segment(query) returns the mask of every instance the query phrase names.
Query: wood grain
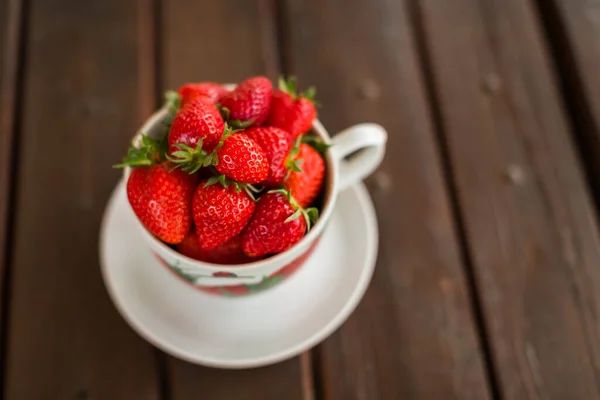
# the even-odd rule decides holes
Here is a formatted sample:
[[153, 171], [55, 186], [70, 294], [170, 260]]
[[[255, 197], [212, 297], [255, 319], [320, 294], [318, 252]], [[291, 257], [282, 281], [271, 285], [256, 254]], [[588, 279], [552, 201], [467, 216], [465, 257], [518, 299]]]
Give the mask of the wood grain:
[[98, 261], [98, 232], [105, 204], [121, 173], [110, 166], [119, 160], [140, 123], [138, 104], [138, 69], [149, 61], [137, 59], [139, 42], [136, 3], [108, 0], [100, 2], [82, 2], [73, 0], [41, 1], [29, 1], [30, 19], [26, 52], [27, 65], [24, 76], [21, 142], [18, 166], [19, 171], [13, 257], [5, 387], [5, 399], [159, 399], [154, 350], [125, 324], [110, 301], [103, 284]]
[[[185, 81], [198, 81], [237, 82], [254, 75], [263, 74], [275, 79], [279, 69], [274, 29], [273, 10], [269, 1], [240, 1], [199, 2], [191, 0], [177, 0], [164, 3], [162, 24], [163, 40], [161, 78], [165, 89], [175, 89]], [[310, 388], [304, 389], [300, 360], [296, 358], [270, 367], [241, 371], [230, 371], [200, 367], [168, 357], [167, 365], [172, 400], [196, 398], [199, 394], [208, 399], [302, 399], [305, 394], [310, 396]]]
[[584, 182], [540, 30], [539, 20], [531, 3], [518, 0], [460, 0], [449, 2], [421, 0], [421, 12], [434, 84], [460, 207], [487, 327], [501, 396], [508, 399], [600, 399], [600, 355], [598, 310], [600, 306], [600, 253], [597, 217]]
[[378, 122], [387, 128], [389, 135], [386, 158], [379, 170], [368, 182], [378, 215], [380, 234], [379, 257], [373, 280], [361, 304], [342, 328], [320, 346], [321, 396], [327, 399], [487, 399], [489, 395], [477, 332], [472, 313], [452, 215], [444, 183], [432, 124], [405, 1], [332, 1], [328, 2], [291, 0], [286, 2], [286, 27], [290, 36], [287, 45], [286, 67], [298, 76], [301, 87], [316, 85], [321, 119], [331, 134], [354, 123], [366, 121]]

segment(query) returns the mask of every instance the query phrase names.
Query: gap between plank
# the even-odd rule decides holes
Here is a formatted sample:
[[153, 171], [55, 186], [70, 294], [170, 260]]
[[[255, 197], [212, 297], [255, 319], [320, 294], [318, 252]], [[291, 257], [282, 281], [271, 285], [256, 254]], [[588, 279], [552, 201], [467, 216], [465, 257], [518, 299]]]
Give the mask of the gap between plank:
[[489, 333], [484, 316], [480, 297], [478, 291], [473, 265], [469, 251], [465, 225], [459, 203], [458, 194], [449, 150], [444, 127], [441, 106], [436, 95], [435, 78], [427, 44], [427, 34], [421, 8], [418, 0], [408, 0], [407, 5], [409, 18], [411, 22], [418, 62], [421, 69], [427, 103], [431, 111], [431, 116], [436, 136], [436, 143], [437, 151], [440, 157], [444, 180], [454, 221], [454, 229], [458, 238], [461, 263], [464, 267], [466, 277], [467, 291], [471, 305], [471, 309], [475, 322], [484, 360], [486, 377], [493, 399], [499, 399], [503, 398], [497, 379], [497, 373], [489, 338]]
[[0, 227], [3, 231], [0, 235], [3, 239], [0, 245], [0, 275], [0, 351], [0, 397], [3, 397], [3, 391], [5, 387], [6, 367], [8, 344], [8, 327], [11, 291], [10, 287], [13, 240], [14, 220], [16, 203], [18, 154], [20, 149], [21, 115], [24, 94], [23, 86], [26, 63], [26, 47], [28, 35], [29, 0], [9, 0], [7, 6], [6, 42], [5, 53], [2, 58], [6, 64], [1, 77], [3, 91], [0, 98], [0, 111], [2, 115], [2, 125], [0, 131], [2, 146], [7, 162], [1, 167], [6, 169], [0, 173], [6, 174], [6, 186], [2, 188], [4, 199], [4, 204], [0, 217], [6, 221], [5, 226]]
[[561, 17], [555, 0], [532, 0], [534, 9], [538, 11], [541, 30], [546, 39], [542, 41], [546, 46], [553, 74], [560, 92], [559, 97], [566, 112], [568, 122], [577, 153], [582, 163], [586, 184], [590, 188], [596, 210], [600, 210], [600, 160], [597, 155], [600, 149], [597, 139], [600, 133], [595, 125], [592, 111], [585, 93], [585, 85], [577, 67], [575, 54], [567, 34], [567, 30]]
[[169, 377], [169, 371], [168, 364], [167, 355], [160, 350], [155, 348], [156, 371], [158, 378], [158, 393], [161, 400], [168, 400], [172, 397], [171, 394], [171, 387]]
[[[162, 5], [160, 0], [137, 0], [138, 26], [138, 103], [140, 120], [144, 120], [160, 106], [162, 96], [160, 92], [161, 84], [162, 65], [161, 61], [162, 53]], [[171, 387], [169, 379], [167, 356], [160, 350], [154, 347], [154, 356], [156, 365], [157, 385], [158, 394], [161, 400], [169, 400], [171, 396]]]
[[[291, 48], [288, 44], [290, 40], [291, 36], [289, 28], [289, 21], [286, 1], [270, 0], [271, 17], [275, 22], [275, 42], [278, 59], [278, 72], [284, 76], [290, 76], [293, 72], [293, 62]], [[299, 356], [301, 365], [303, 396], [304, 400], [319, 400], [325, 398], [324, 392], [322, 372], [322, 355], [318, 345], [313, 348], [308, 350]]]

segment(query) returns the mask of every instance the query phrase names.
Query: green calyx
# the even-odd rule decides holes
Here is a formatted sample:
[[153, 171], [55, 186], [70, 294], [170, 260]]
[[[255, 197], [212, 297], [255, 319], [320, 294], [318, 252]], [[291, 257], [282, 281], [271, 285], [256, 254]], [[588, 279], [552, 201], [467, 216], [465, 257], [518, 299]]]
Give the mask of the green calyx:
[[164, 106], [168, 111], [168, 115], [163, 119], [162, 123], [165, 127], [168, 133], [170, 129], [173, 121], [176, 115], [179, 111], [181, 107], [181, 97], [178, 92], [172, 91], [166, 91], [164, 97], [165, 99]]
[[301, 216], [305, 219], [307, 231], [310, 231], [311, 227], [315, 224], [318, 219], [319, 213], [317, 208], [312, 207], [305, 209], [300, 206], [292, 195], [290, 190], [282, 188], [280, 189], [271, 190], [267, 193], [279, 193], [285, 195], [287, 199], [290, 203], [295, 212], [287, 218], [284, 222], [287, 223], [293, 221], [297, 219]]
[[239, 132], [239, 130], [233, 129], [227, 124], [225, 126], [224, 132], [218, 145], [211, 153], [207, 153], [202, 147], [203, 143], [203, 137], [199, 140], [195, 148], [192, 147], [183, 143], [174, 144], [174, 146], [180, 149], [165, 157], [170, 161], [175, 164], [175, 168], [181, 168], [182, 170], [192, 174], [198, 171], [200, 168], [214, 166], [218, 165], [218, 155], [217, 150], [222, 147], [226, 139], [233, 134]]
[[229, 124], [235, 128], [239, 129], [237, 130], [242, 130], [247, 128], [251, 126], [254, 122], [254, 120], [240, 121], [242, 120], [237, 119], [235, 120], [229, 120], [228, 123]]
[[229, 123], [225, 123], [224, 132], [219, 143], [218, 148], [222, 147], [223, 144], [226, 139], [233, 134], [237, 133], [243, 130], [244, 129], [239, 129], [234, 127], [234, 129], [232, 129], [232, 127]]
[[257, 201], [255, 194], [261, 192], [263, 188], [258, 188], [250, 184], [246, 184], [235, 181], [221, 174], [217, 176], [213, 176], [206, 181], [203, 187], [207, 187], [218, 183], [227, 188], [233, 186], [236, 192], [245, 191], [248, 196], [254, 201]]
[[217, 103], [217, 107], [224, 121], [230, 126], [239, 130], [245, 129], [251, 126], [255, 121], [253, 120], [242, 121], [238, 119], [234, 120], [230, 120], [230, 110], [226, 107], [224, 107]]
[[178, 92], [174, 91], [167, 91], [164, 96], [165, 100], [165, 102], [164, 107], [168, 109], [170, 113], [170, 114], [174, 115], [180, 110], [181, 106], [181, 97]]
[[307, 144], [313, 148], [323, 156], [331, 146], [332, 148], [332, 144], [327, 143], [317, 136], [313, 135], [305, 135], [301, 137], [301, 142]]
[[122, 163], [114, 165], [114, 168], [120, 168], [131, 167], [133, 168], [153, 165], [162, 161], [166, 158], [166, 154], [168, 149], [167, 135], [165, 135], [159, 140], [150, 137], [142, 133], [141, 138], [141, 142], [138, 148], [132, 145], [128, 150], [127, 154], [123, 159]]
[[169, 146], [168, 143], [168, 133], [173, 120], [181, 107], [181, 96], [175, 91], [166, 91], [164, 97], [165, 99], [164, 106], [168, 111], [167, 116], [163, 119], [162, 123], [166, 130], [161, 135], [161, 139], [154, 139], [142, 133], [141, 141], [138, 146], [133, 145], [128, 149], [128, 153], [123, 159], [122, 163], [114, 165], [115, 168], [150, 166], [168, 159], [172, 161], [168, 153]]
[[291, 76], [286, 79], [281, 75], [278, 80], [278, 88], [292, 96], [295, 99], [300, 98], [304, 98], [310, 101], [314, 104], [315, 102], [316, 91], [315, 87], [310, 87], [305, 91], [299, 94], [297, 92], [297, 82], [295, 76]]
[[302, 136], [299, 136], [291, 149], [289, 154], [284, 164], [288, 171], [286, 178], [291, 171], [298, 172], [302, 172], [302, 169], [300, 167], [304, 161], [303, 159], [296, 159], [297, 156], [300, 150], [300, 145], [302, 140]]
[[216, 165], [218, 161], [218, 157], [216, 151], [209, 153], [205, 152], [202, 148], [203, 139], [200, 139], [195, 149], [190, 146], [183, 143], [176, 143], [174, 146], [180, 149], [167, 156], [167, 159], [175, 165], [175, 168], [181, 168], [182, 170], [191, 174], [196, 173], [201, 168]]

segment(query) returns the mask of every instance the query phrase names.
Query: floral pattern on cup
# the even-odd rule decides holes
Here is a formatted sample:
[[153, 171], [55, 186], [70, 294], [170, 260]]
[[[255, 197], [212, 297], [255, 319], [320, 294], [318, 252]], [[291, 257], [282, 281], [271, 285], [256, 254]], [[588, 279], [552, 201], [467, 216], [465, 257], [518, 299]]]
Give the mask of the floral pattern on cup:
[[275, 286], [295, 273], [304, 263], [313, 252], [319, 242], [318, 238], [305, 253], [289, 264], [269, 276], [264, 276], [260, 282], [255, 284], [246, 284], [215, 286], [214, 287], [204, 286], [200, 286], [196, 284], [197, 280], [204, 277], [237, 278], [254, 278], [252, 276], [224, 271], [218, 271], [208, 275], [188, 272], [177, 264], [170, 264], [158, 254], [154, 253], [155, 257], [166, 267], [178, 277], [201, 291], [212, 294], [231, 297], [235, 297], [258, 293]]

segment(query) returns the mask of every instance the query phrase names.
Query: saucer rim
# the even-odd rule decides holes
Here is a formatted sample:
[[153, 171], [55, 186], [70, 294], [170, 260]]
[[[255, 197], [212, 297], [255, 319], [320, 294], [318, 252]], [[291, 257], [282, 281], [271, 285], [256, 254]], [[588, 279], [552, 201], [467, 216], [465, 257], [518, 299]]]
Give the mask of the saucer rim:
[[[115, 307], [121, 316], [136, 333], [155, 347], [171, 355], [188, 362], [209, 367], [233, 369], [255, 368], [270, 365], [290, 359], [301, 354], [319, 344], [340, 328], [356, 308], [363, 297], [369, 285], [375, 268], [379, 242], [378, 223], [375, 209], [368, 191], [363, 182], [353, 185], [340, 192], [338, 196], [348, 196], [352, 190], [357, 198], [366, 222], [364, 231], [367, 242], [366, 251], [367, 253], [363, 268], [352, 292], [345, 303], [328, 323], [304, 340], [283, 350], [260, 357], [244, 358], [233, 360], [224, 360], [211, 357], [203, 357], [197, 354], [191, 354], [178, 346], [158, 337], [130, 310], [121, 304], [122, 298], [116, 292], [108, 270], [106, 257], [108, 244], [107, 235], [109, 218], [114, 212], [120, 190], [126, 190], [122, 178], [116, 185], [106, 205], [101, 224], [99, 240], [99, 256], [101, 273], [110, 298]], [[244, 297], [235, 297], [227, 300], [232, 301], [244, 301]], [[210, 294], [198, 292], [198, 296], [210, 296]]]

